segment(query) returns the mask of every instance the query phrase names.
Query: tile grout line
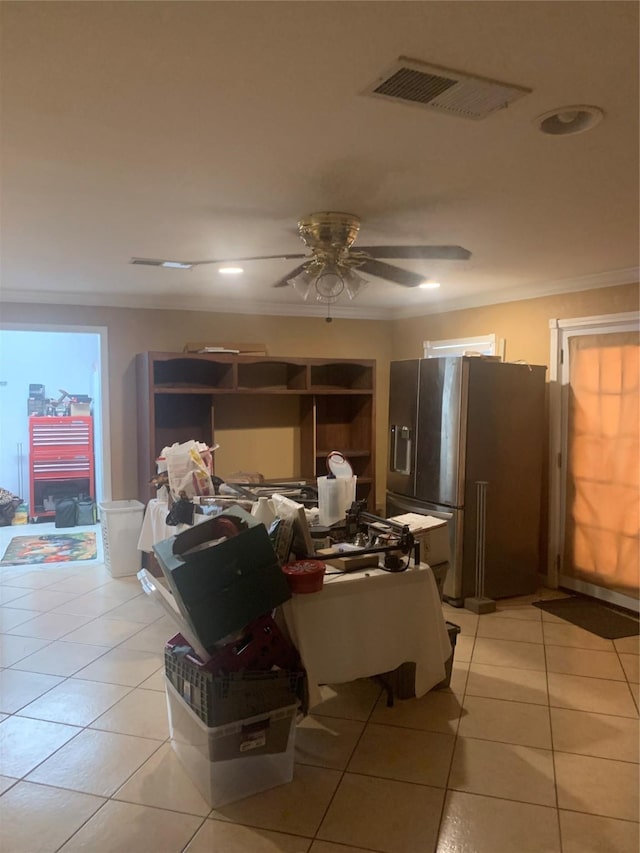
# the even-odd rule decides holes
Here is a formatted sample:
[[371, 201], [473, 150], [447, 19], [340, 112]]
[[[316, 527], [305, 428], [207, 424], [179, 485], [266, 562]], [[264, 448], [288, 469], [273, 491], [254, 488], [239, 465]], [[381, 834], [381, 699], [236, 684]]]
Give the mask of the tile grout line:
[[[621, 654], [617, 648], [614, 641], [613, 643], [614, 649], [620, 666], [622, 670], [625, 677], [625, 683], [627, 684], [627, 688], [631, 696], [633, 702], [636, 707], [636, 711], [640, 714], [640, 700], [636, 698], [634, 692], [630, 686], [631, 683], [628, 676], [620, 655]], [[638, 642], [640, 642], [640, 636], [636, 635], [638, 638]], [[640, 690], [639, 695], [640, 697]]]
[[[125, 780], [121, 782], [113, 793], [107, 797], [103, 795], [80, 791], [62, 786], [48, 785], [45, 783], [33, 781], [28, 781], [27, 777], [43, 764], [68, 745], [78, 738], [83, 731], [107, 731], [109, 730], [92, 729], [91, 726], [102, 714], [106, 713], [114, 707], [124, 698], [140, 687], [140, 685], [132, 687], [128, 685], [114, 685], [128, 688], [127, 692], [107, 708], [102, 711], [96, 718], [85, 725], [79, 726], [72, 724], [53, 721], [43, 720], [37, 717], [32, 718], [27, 716], [23, 716], [18, 713], [30, 704], [45, 696], [48, 693], [67, 681], [72, 680], [75, 674], [85, 667], [83, 665], [73, 673], [67, 676], [53, 676], [61, 678], [59, 682], [31, 700], [18, 708], [13, 712], [8, 713], [7, 718], [12, 717], [17, 717], [20, 719], [33, 719], [42, 722], [50, 722], [60, 725], [65, 725], [79, 729], [74, 735], [49, 754], [42, 760], [29, 769], [26, 773], [19, 777], [15, 778], [14, 782], [2, 793], [6, 793], [22, 781], [28, 784], [42, 784], [46, 786], [76, 793], [85, 794], [98, 797], [105, 800], [74, 832], [63, 842], [63, 846], [90, 820], [101, 810], [106, 803], [112, 801], [113, 797], [146, 762], [168, 741], [168, 737], [161, 740], [137, 735], [132, 735], [142, 739], [157, 742], [157, 748], [143, 761], [141, 765], [133, 770]], [[140, 629], [118, 643], [107, 649], [103, 654], [98, 656], [95, 660], [99, 660], [132, 637], [136, 636], [142, 631], [159, 620], [162, 616], [162, 614], [150, 623], [141, 623]], [[37, 651], [41, 651], [56, 642], [60, 641], [75, 629], [71, 629], [71, 631], [57, 638], [51, 640]], [[47, 591], [47, 587], [38, 587], [36, 588], [28, 588], [25, 596], [41, 590]], [[24, 660], [37, 652], [32, 652], [21, 658], [5, 669], [10, 669], [16, 664]], [[139, 596], [135, 595], [125, 601], [115, 605], [113, 609], [120, 606]], [[104, 614], [100, 614], [91, 618], [86, 624], [90, 624], [97, 619], [101, 618]], [[93, 589], [98, 589], [108, 584], [111, 581], [107, 580], [106, 584], [101, 584]], [[77, 598], [94, 590], [89, 590], [79, 594]], [[18, 672], [31, 672], [28, 670], [12, 670]], [[39, 615], [45, 615], [53, 610], [48, 611], [44, 611]], [[59, 579], [48, 586], [52, 586], [59, 582]], [[98, 683], [111, 684], [111, 682], [93, 682]], [[48, 675], [47, 673], [32, 673], [36, 675], [41, 674]], [[30, 617], [28, 621], [39, 617]], [[115, 734], [124, 734], [126, 733], [115, 732]], [[145, 677], [140, 684], [147, 680]], [[48, 639], [46, 638], [32, 638], [35, 639]], [[19, 635], [6, 635], [9, 636], [21, 636]], [[86, 667], [91, 664], [85, 664]], [[85, 679], [90, 681], [92, 679]]]
[[[350, 761], [362, 738], [365, 734], [369, 725], [371, 724], [371, 718], [374, 712], [380, 697], [378, 695], [378, 699], [374, 703], [371, 709], [367, 718], [364, 722], [363, 728], [353, 748], [350, 753], [346, 764], [344, 769], [341, 774], [340, 779], [329, 802], [322, 818], [321, 819], [315, 834], [314, 839], [317, 838], [317, 833], [321, 825], [324, 820], [332, 802], [342, 781], [344, 777], [348, 771], [347, 769]], [[461, 715], [459, 714], [454, 739], [454, 747], [449, 767], [449, 772], [447, 778], [447, 782], [444, 788], [445, 795], [443, 801], [443, 807], [446, 800], [447, 792], [455, 789], [450, 789], [448, 786], [450, 779], [453, 757], [455, 753], [455, 747], [458, 742], [459, 735], [459, 731]], [[464, 662], [468, 664], [467, 669], [467, 675], [464, 684], [464, 688], [462, 692], [462, 701], [464, 706], [464, 701], [467, 695], [467, 691], [469, 674], [469, 669], [471, 665], [472, 661], [471, 660], [467, 662]], [[117, 791], [121, 789], [134, 774], [138, 772], [140, 768], [135, 769], [131, 775], [123, 782], [120, 785], [112, 795], [106, 799], [106, 801], [103, 805], [107, 802], [112, 801], [117, 793]], [[195, 835], [210, 817], [211, 811], [209, 815], [205, 816], [202, 820], [199, 826], [195, 831], [189, 842], [187, 842], [187, 847]], [[163, 745], [166, 741], [166, 739], [159, 744], [157, 749], [146, 759], [140, 767], [144, 766], [144, 764], [152, 758]], [[548, 676], [548, 670], [546, 664], [546, 648], [547, 644], [543, 643], [545, 650], [545, 676], [547, 684], [547, 693], [549, 693]], [[555, 761], [554, 763], [554, 786], [556, 793], [556, 810], [558, 813], [558, 820], [559, 818], [559, 807], [557, 804], [557, 783], [555, 779]], [[130, 638], [126, 638], [116, 645], [111, 647], [107, 652], [103, 652], [105, 656], [108, 652], [123, 645]], [[136, 636], [148, 626], [155, 623], [144, 623], [139, 631], [135, 632], [131, 637]], [[137, 685], [137, 687], [131, 687], [128, 685], [121, 685], [121, 686], [130, 688], [128, 692], [125, 696], [129, 695], [133, 690], [140, 688], [141, 685]], [[60, 684], [69, 679], [73, 677], [74, 673], [70, 675], [61, 677], [62, 681], [59, 682]], [[475, 648], [475, 641], [477, 637], [477, 633], [474, 635], [472, 647], [471, 658], [473, 658], [473, 652]], [[155, 808], [161, 811], [173, 811], [170, 809], [163, 809], [162, 807], [150, 806], [144, 806], [150, 808]], [[551, 718], [551, 709], [550, 700], [548, 697], [547, 704], [549, 712], [549, 718]], [[525, 801], [513, 801], [503, 797], [497, 797], [497, 799], [502, 799], [508, 802], [527, 802]], [[80, 733], [79, 731], [75, 736], [66, 742], [68, 743], [72, 742]], [[93, 814], [88, 820], [89, 820], [102, 808], [102, 804]], [[91, 723], [87, 725], [82, 727], [83, 731], [91, 727]], [[48, 647], [52, 643], [57, 641], [52, 639], [47, 645], [42, 648]], [[53, 685], [55, 686], [44, 692], [46, 693], [40, 694], [43, 696], [51, 690], [57, 685]], [[438, 834], [441, 828], [442, 818], [442, 812], [441, 815]], [[92, 618], [96, 619], [102, 618], [103, 614], [99, 615]], [[553, 738], [552, 741], [552, 751], [555, 756], [555, 750], [553, 746]], [[123, 800], [115, 800], [115, 802], [127, 802], [129, 801]], [[590, 812], [579, 812], [577, 813], [589, 814], [593, 814]], [[37, 768], [33, 767], [29, 772], [30, 773]], [[372, 774], [356, 774], [361, 775], [369, 776]], [[386, 779], [388, 777], [373, 777], [378, 778]], [[98, 660], [104, 655], [100, 655], [96, 660]], [[62, 749], [66, 744], [64, 744], [58, 749]], [[178, 812], [181, 814], [189, 814], [184, 812]], [[430, 786], [425, 787], [438, 787], [436, 786], [428, 785]], [[300, 836], [306, 839], [308, 836]], [[36, 784], [47, 784], [45, 783], [33, 783]], [[63, 843], [67, 844], [69, 839]], [[534, 703], [523, 703], [526, 704], [536, 704]], [[629, 685], [628, 677], [627, 679], [627, 684]], [[15, 783], [14, 783], [9, 787], [13, 787]], [[571, 811], [578, 811], [576, 810], [568, 809]], [[314, 843], [312, 838], [310, 843]], [[72, 789], [62, 789], [65, 790], [74, 790]], [[419, 785], [422, 783], [413, 783]], [[101, 682], [104, 683], [112, 683], [110, 682]], [[16, 782], [21, 781], [19, 778]], [[627, 822], [634, 823], [633, 821], [629, 821]], [[59, 750], [55, 750], [53, 754]], [[550, 728], [551, 726], [551, 719], [550, 720]], [[51, 787], [58, 787], [56, 786], [48, 786]], [[621, 821], [625, 819], [620, 818]], [[99, 795], [92, 795], [95, 796], [101, 796]], [[142, 805], [140, 804], [133, 804], [136, 805]], [[625, 673], [625, 679], [626, 677], [626, 671]], [[106, 711], [102, 712], [106, 714]], [[614, 716], [620, 716], [619, 714]], [[627, 763], [633, 763], [632, 761]], [[23, 780], [26, 777], [22, 777]], [[481, 796], [478, 793], [477, 796]], [[196, 817], [200, 817], [198, 814]], [[70, 838], [74, 836], [72, 835]], [[29, 655], [25, 656], [28, 657]], [[83, 667], [79, 668], [82, 669]], [[552, 734], [552, 728], [551, 731]]]
[[370, 709], [361, 731], [354, 745], [347, 758], [344, 768], [340, 773], [338, 781], [314, 832], [312, 839], [312, 845], [316, 839], [321, 841], [323, 839], [318, 839], [318, 834], [335, 798], [345, 776], [348, 771], [348, 766], [360, 743], [366, 731], [372, 716], [382, 694], [383, 688], [380, 688], [377, 696]]
[[554, 736], [553, 730], [552, 713], [551, 696], [549, 680], [549, 674], [547, 654], [547, 645], [544, 630], [544, 620], [542, 620], [543, 624], [542, 628], [543, 636], [543, 651], [545, 663], [545, 681], [547, 688], [547, 714], [548, 718], [551, 750], [553, 777], [553, 783], [555, 803], [555, 811], [556, 823], [560, 848], [560, 853], [563, 853], [562, 833], [560, 817], [558, 782], [556, 767]]
[[[435, 847], [433, 853], [437, 853], [443, 826], [443, 822], [445, 818], [446, 806], [450, 789], [449, 785], [456, 749], [458, 744], [460, 723], [463, 712], [471, 666], [475, 649], [475, 645], [479, 623], [479, 618], [477, 619], [471, 647], [470, 656], [466, 669], [466, 677], [462, 694], [458, 717], [456, 724], [452, 751], [447, 776], [445, 782], [444, 791], [436, 835], [435, 842]], [[453, 659], [452, 661], [452, 677], [453, 675]], [[455, 660], [455, 646], [453, 652]]]
[[[79, 825], [70, 836], [66, 838], [62, 845], [56, 849], [55, 853], [57, 853], [91, 820], [108, 804], [112, 802], [123, 802], [132, 805], [137, 805], [143, 808], [154, 808], [159, 811], [170, 811], [176, 814], [187, 814], [185, 813], [153, 806], [142, 805], [137, 803], [130, 803], [127, 801], [121, 801], [113, 799], [115, 793], [128, 782], [135, 773], [149, 760], [153, 757], [166, 741], [163, 741], [153, 753], [137, 768], [124, 781], [112, 794], [108, 796], [91, 794], [91, 796], [97, 796], [105, 800], [80, 826]], [[86, 792], [77, 792], [72, 789], [68, 789], [62, 788], [62, 790], [70, 790], [79, 793], [88, 793]], [[47, 784], [45, 783], [34, 783], [37, 784]], [[198, 817], [196, 814], [191, 816]], [[53, 786], [49, 785], [49, 787], [59, 787]], [[206, 820], [206, 816], [202, 821]]]
[[[5, 671], [22, 672], [37, 675], [42, 675], [60, 678], [61, 680], [56, 684], [48, 688], [40, 694], [27, 702], [23, 705], [17, 708], [12, 712], [6, 712], [10, 716], [20, 716], [19, 712], [21, 711], [33, 702], [37, 701], [49, 693], [69, 680], [76, 681], [81, 680], [74, 677], [83, 669], [101, 659], [120, 646], [121, 642], [117, 646], [113, 646], [89, 663], [81, 667], [73, 673], [67, 676], [53, 675], [49, 673], [40, 673], [29, 670], [14, 669], [15, 663], [21, 662], [17, 661], [9, 667], [3, 668]], [[140, 689], [140, 685], [148, 679], [144, 678], [140, 684], [133, 687], [129, 685], [122, 685], [112, 682], [106, 682], [96, 681], [92, 679], [81, 679], [98, 684], [108, 684], [108, 685], [125, 687], [129, 688], [127, 693], [99, 714], [95, 719], [98, 719], [103, 713], [107, 713], [116, 704], [130, 694], [133, 690]], [[31, 654], [36, 654], [55, 643], [64, 641], [60, 638], [50, 641], [47, 645]], [[42, 718], [36, 717], [30, 717], [26, 716], [21, 718], [38, 719], [43, 721], [67, 725], [76, 725], [69, 723], [62, 723], [56, 720], [42, 720]], [[140, 631], [133, 634], [128, 638], [122, 641], [122, 643], [129, 639], [137, 635]], [[21, 659], [21, 661], [31, 656], [32, 655], [28, 655]], [[155, 670], [149, 677], [159, 670]], [[142, 630], [149, 625], [144, 625]], [[94, 617], [94, 620], [101, 617]], [[32, 638], [36, 640], [41, 638]], [[8, 635], [12, 637], [16, 635]], [[92, 724], [91, 723], [87, 725], [87, 727]], [[91, 644], [83, 644], [86, 645], [93, 645]], [[90, 622], [85, 624], [92, 624]], [[162, 618], [161, 615], [158, 619]]]

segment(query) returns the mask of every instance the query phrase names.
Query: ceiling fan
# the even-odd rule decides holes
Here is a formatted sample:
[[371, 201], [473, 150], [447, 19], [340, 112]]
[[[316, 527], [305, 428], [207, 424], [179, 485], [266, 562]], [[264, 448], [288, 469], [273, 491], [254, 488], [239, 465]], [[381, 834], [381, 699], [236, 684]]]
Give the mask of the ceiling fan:
[[356, 250], [352, 249], [360, 228], [360, 219], [356, 215], [339, 212], [318, 212], [303, 217], [298, 223], [298, 234], [312, 254], [294, 253], [238, 258], [195, 261], [182, 261], [141, 258], [132, 258], [131, 263], [136, 264], [186, 269], [205, 264], [223, 264], [276, 259], [305, 260], [275, 283], [274, 287], [293, 286], [305, 300], [314, 292], [318, 302], [333, 303], [345, 289], [352, 300], [368, 282], [358, 274], [362, 272], [407, 287], [416, 287], [425, 281], [423, 276], [386, 262], [380, 259], [426, 259], [467, 260], [471, 255], [470, 251], [459, 246], [402, 245], [364, 246]]

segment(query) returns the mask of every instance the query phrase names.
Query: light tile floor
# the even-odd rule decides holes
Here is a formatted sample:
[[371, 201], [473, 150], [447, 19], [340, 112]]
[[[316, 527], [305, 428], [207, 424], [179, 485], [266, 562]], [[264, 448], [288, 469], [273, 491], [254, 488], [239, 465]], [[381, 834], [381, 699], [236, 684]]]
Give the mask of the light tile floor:
[[[327, 699], [297, 726], [294, 782], [212, 811], [182, 769], [169, 745], [163, 681], [162, 644], [175, 631], [171, 623], [141, 591], [135, 578], [113, 579], [99, 560], [88, 563], [0, 568], [1, 667], [0, 672], [0, 848], [7, 853], [93, 852], [97, 853], [445, 853], [638, 853], [638, 638], [605, 641], [531, 607], [535, 596], [500, 602], [498, 612], [481, 616], [444, 606], [446, 618], [463, 628], [456, 647], [451, 688], [387, 707], [378, 685], [369, 679], [326, 689]], [[27, 528], [0, 528], [1, 553], [12, 536], [27, 532]]]

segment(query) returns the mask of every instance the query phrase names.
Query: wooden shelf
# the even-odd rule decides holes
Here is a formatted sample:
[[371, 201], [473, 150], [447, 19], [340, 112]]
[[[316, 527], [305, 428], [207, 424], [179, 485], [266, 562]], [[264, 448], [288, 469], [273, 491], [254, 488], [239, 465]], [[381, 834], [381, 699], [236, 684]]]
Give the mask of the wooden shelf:
[[308, 371], [306, 363], [295, 361], [274, 360], [263, 358], [249, 361], [241, 360], [237, 366], [237, 391], [271, 390], [306, 391], [308, 387]]
[[319, 391], [324, 390], [330, 391], [341, 389], [348, 391], [355, 391], [359, 390], [372, 392], [374, 388], [374, 369], [370, 363], [350, 360], [335, 361], [320, 361], [316, 360], [310, 367], [311, 386]]
[[[370, 449], [359, 449], [341, 448], [340, 451], [343, 455], [349, 459], [357, 457], [367, 457], [371, 455]], [[337, 448], [332, 448], [324, 450], [322, 449], [316, 449], [316, 457], [325, 458]]]
[[[350, 359], [313, 359], [239, 355], [224, 353], [188, 354], [148, 352], [137, 355], [139, 495], [144, 502], [154, 495], [148, 481], [156, 474], [155, 460], [164, 446], [193, 439], [212, 445], [216, 443], [215, 429], [236, 438], [238, 456], [242, 453], [242, 442], [235, 437], [250, 429], [252, 446], [260, 441], [260, 429], [265, 442], [264, 453], [271, 464], [278, 452], [273, 443], [278, 441], [285, 421], [294, 438], [285, 455], [292, 460], [288, 479], [312, 479], [325, 473], [324, 457], [333, 450], [341, 451], [351, 460], [358, 479], [358, 494], [367, 498], [371, 510], [375, 509], [375, 361]], [[238, 457], [235, 470], [247, 470], [244, 460]]]

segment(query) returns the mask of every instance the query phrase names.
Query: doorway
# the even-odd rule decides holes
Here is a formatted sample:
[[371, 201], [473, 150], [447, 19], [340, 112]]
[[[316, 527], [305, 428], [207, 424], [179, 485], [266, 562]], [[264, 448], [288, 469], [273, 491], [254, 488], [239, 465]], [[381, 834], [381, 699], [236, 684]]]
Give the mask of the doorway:
[[639, 314], [633, 313], [552, 322], [551, 395], [551, 440], [552, 454], [550, 520], [550, 577], [554, 584], [639, 612], [639, 606], [639, 435], [639, 377], [640, 357]]
[[[73, 411], [83, 411], [79, 403], [72, 411], [70, 398], [84, 403], [84, 413], [92, 435], [93, 449], [91, 465], [92, 495], [96, 502], [111, 499], [107, 382], [107, 329], [102, 327], [51, 326], [16, 324], [2, 324], [0, 331], [0, 408], [2, 412], [0, 435], [0, 486], [20, 497], [27, 506], [29, 521], [53, 521], [52, 515], [46, 516], [43, 503], [46, 496], [50, 512], [56, 488], [64, 490], [66, 484], [52, 477], [49, 489], [45, 480], [38, 480], [37, 503], [42, 514], [34, 510], [32, 468], [30, 464], [30, 418], [32, 414], [67, 416]], [[84, 493], [89, 482], [78, 481], [76, 485], [69, 481], [70, 490], [77, 485]]]

